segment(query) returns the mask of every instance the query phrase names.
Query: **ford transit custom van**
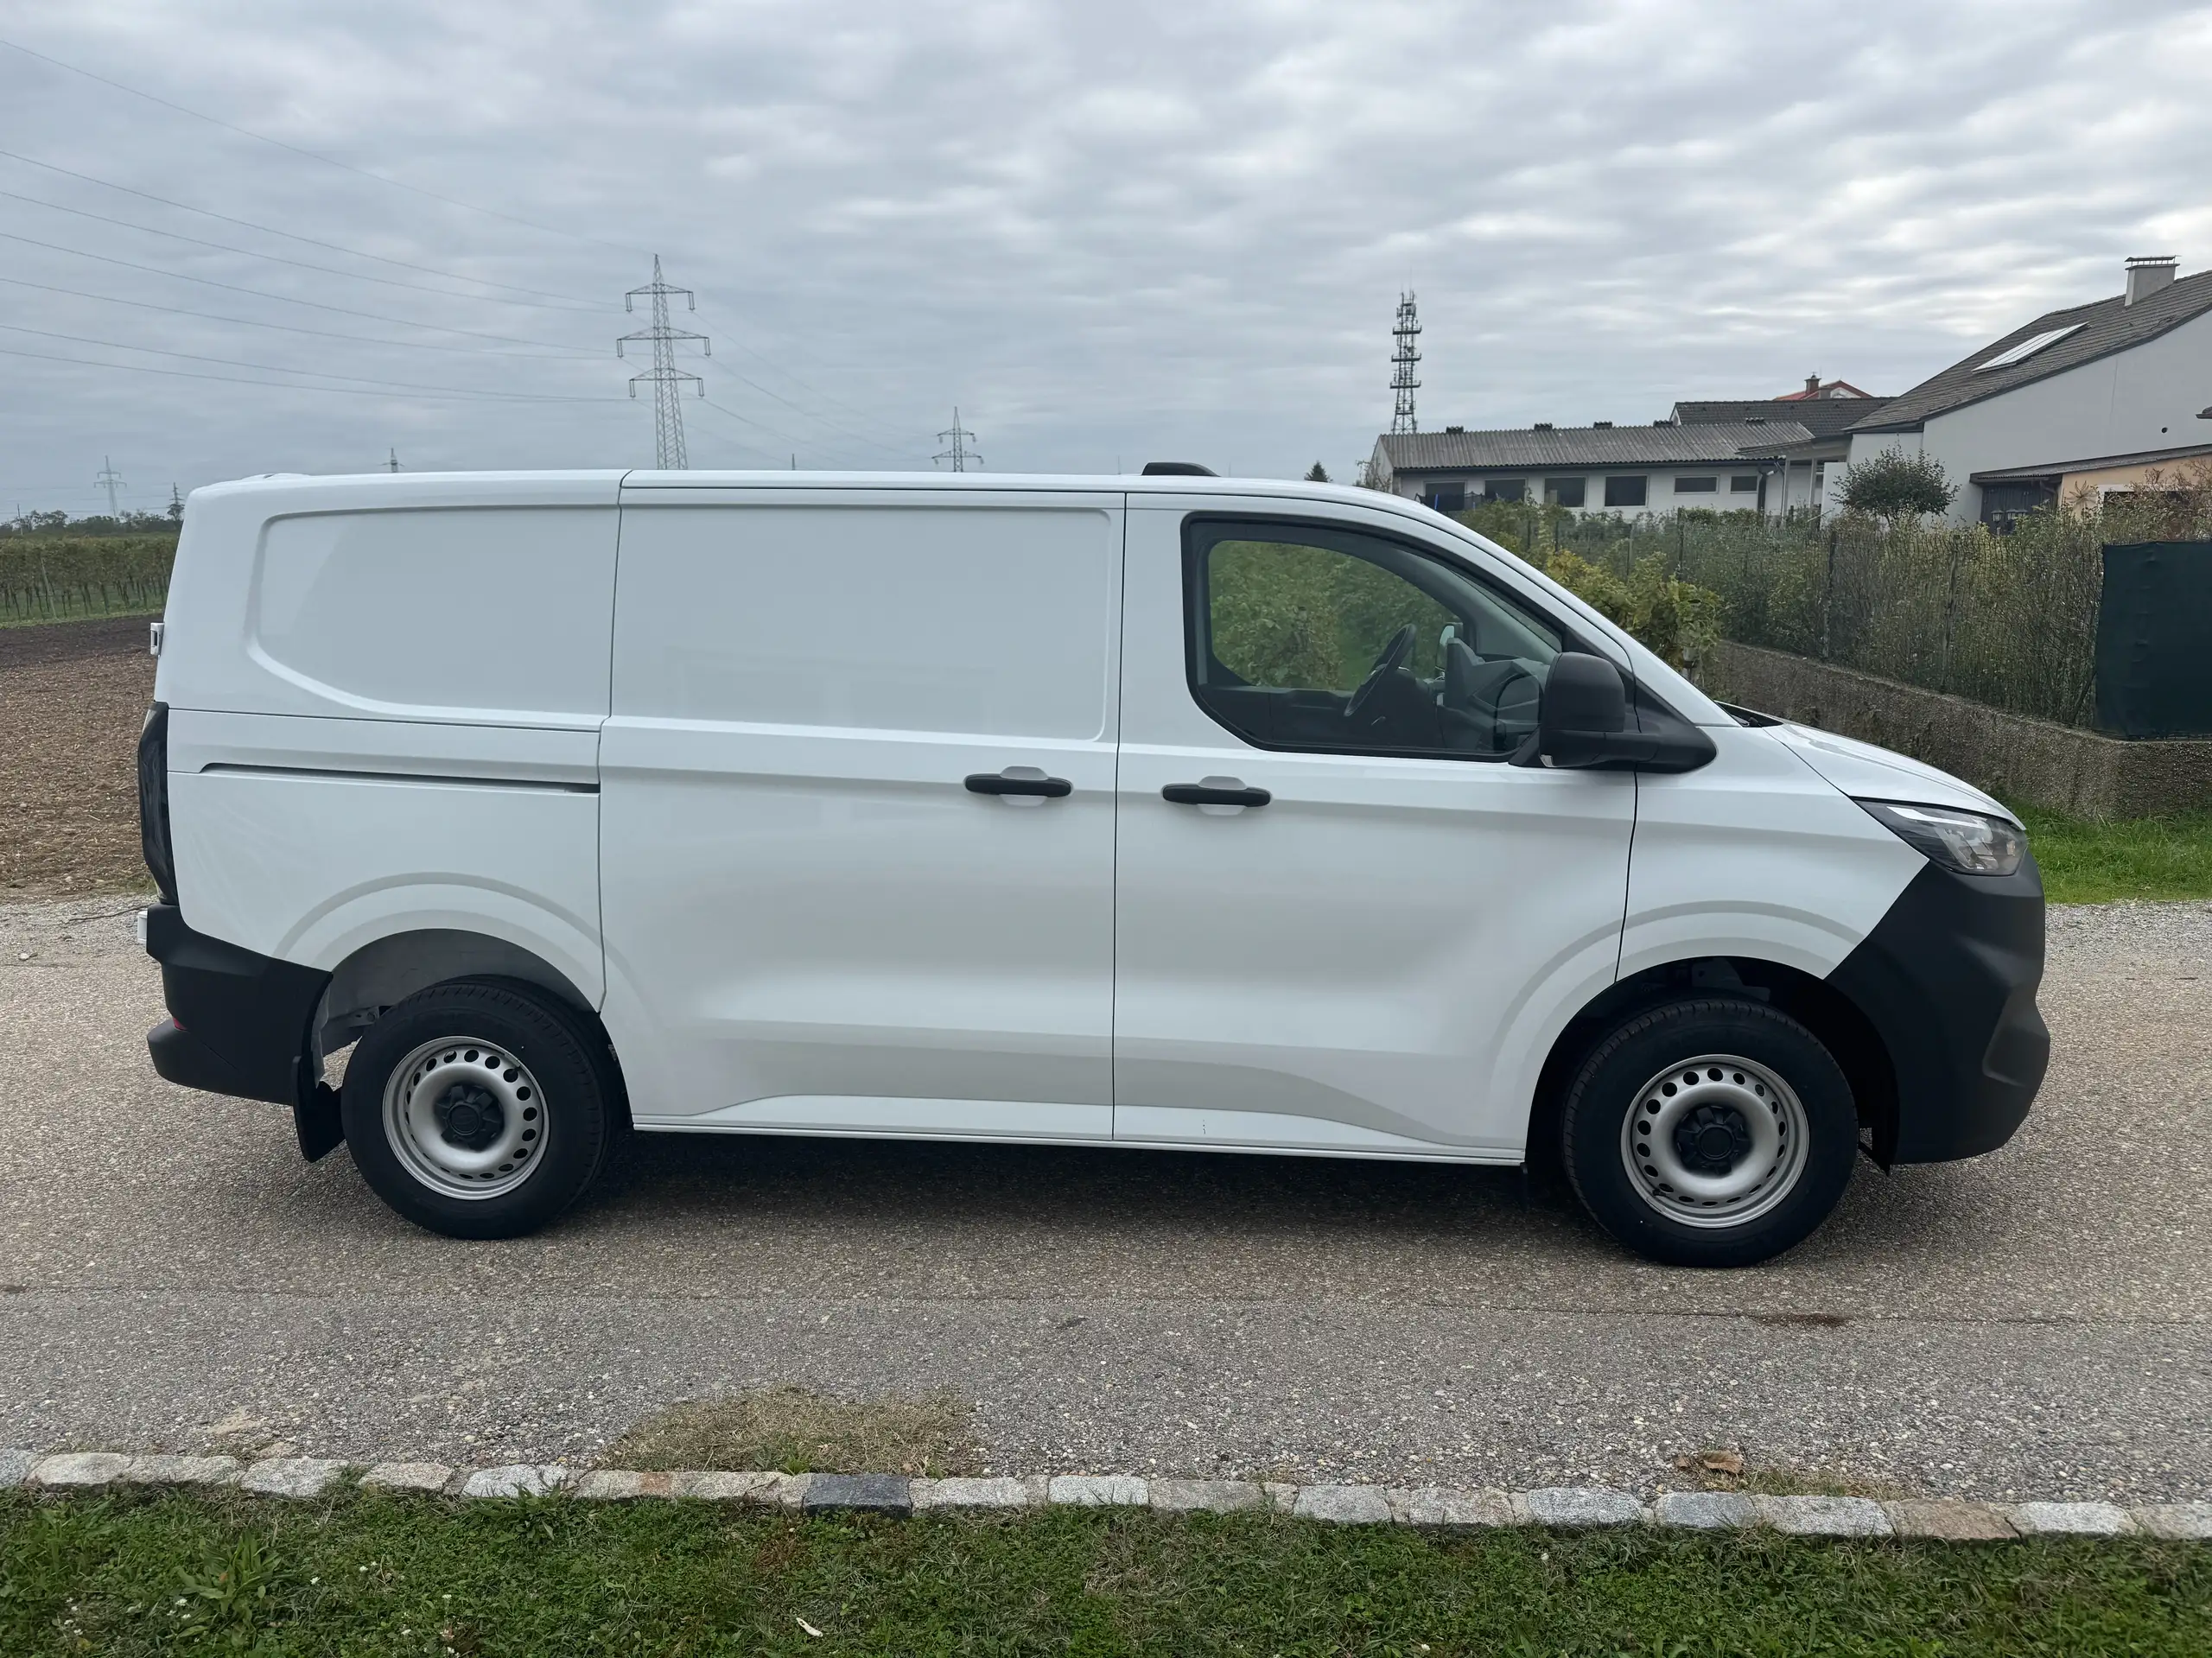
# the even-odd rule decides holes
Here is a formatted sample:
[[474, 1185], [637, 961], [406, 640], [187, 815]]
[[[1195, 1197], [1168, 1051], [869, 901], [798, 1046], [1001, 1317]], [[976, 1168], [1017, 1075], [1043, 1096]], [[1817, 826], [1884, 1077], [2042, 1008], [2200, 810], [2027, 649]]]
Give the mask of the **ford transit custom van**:
[[2043, 893], [2019, 823], [1987, 795], [1904, 757], [1717, 703], [1580, 600], [1456, 522], [1377, 492], [1191, 475], [1102, 478], [597, 473], [256, 479], [196, 491], [185, 516], [139, 764], [144, 850], [161, 898], [143, 919], [172, 1017], [149, 1033], [154, 1067], [175, 1083], [286, 1105], [309, 1158], [344, 1143], [369, 1185], [410, 1221], [458, 1237], [506, 1237], [545, 1224], [579, 1198], [630, 1131], [925, 1138], [1559, 1166], [1599, 1224], [1629, 1248], [1668, 1263], [1745, 1265], [1798, 1243], [1833, 1210], [1862, 1153], [1885, 1166], [1986, 1153], [2019, 1126], [2044, 1075]]

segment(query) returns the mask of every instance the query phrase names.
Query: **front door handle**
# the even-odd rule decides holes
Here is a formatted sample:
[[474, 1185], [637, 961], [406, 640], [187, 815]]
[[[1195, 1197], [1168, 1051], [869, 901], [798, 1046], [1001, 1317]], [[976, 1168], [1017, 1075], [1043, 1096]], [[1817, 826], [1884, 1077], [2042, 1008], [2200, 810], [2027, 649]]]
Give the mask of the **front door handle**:
[[1162, 797], [1172, 804], [1205, 806], [1262, 807], [1273, 799], [1270, 791], [1262, 788], [1243, 786], [1235, 779], [1211, 779], [1198, 784], [1173, 784], [1163, 786]]
[[1072, 784], [1065, 779], [1047, 776], [1031, 767], [1011, 767], [1001, 772], [968, 774], [963, 783], [969, 791], [985, 796], [1044, 798], [1049, 799], [1065, 797], [1072, 792]]

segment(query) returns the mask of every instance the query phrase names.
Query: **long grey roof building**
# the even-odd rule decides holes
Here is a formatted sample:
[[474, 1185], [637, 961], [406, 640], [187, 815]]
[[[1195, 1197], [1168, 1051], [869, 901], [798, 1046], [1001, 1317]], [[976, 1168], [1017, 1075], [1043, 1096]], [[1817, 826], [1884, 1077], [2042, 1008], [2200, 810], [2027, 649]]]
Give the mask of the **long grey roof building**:
[[1542, 501], [1576, 510], [1643, 514], [1688, 507], [1766, 510], [1770, 483], [1779, 475], [1786, 452], [1809, 441], [1808, 429], [1796, 420], [1767, 419], [1706, 423], [1465, 430], [1382, 435], [1370, 462], [1370, 479], [1382, 487], [1451, 511], [1481, 500]]

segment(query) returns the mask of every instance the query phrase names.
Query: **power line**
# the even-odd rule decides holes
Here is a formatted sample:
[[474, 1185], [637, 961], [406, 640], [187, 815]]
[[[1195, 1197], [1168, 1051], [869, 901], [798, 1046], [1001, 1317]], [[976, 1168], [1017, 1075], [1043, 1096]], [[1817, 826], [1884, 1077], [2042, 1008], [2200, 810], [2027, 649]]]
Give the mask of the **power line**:
[[0, 149], [0, 156], [180, 210], [356, 257], [518, 294], [529, 294], [542, 298], [569, 301], [589, 308], [600, 308], [581, 296], [520, 287], [402, 260], [308, 237], [183, 202], [9, 150]]
[[625, 309], [632, 311], [636, 296], [645, 295], [650, 299], [651, 326], [617, 339], [618, 358], [626, 343], [643, 341], [652, 344], [652, 368], [631, 378], [630, 396], [634, 398], [640, 381], [653, 386], [657, 469], [664, 471], [689, 469], [679, 397], [682, 383], [697, 385], [699, 397], [704, 397], [704, 379], [676, 366], [676, 346], [682, 341], [698, 341], [704, 354], [711, 354], [709, 337], [671, 327], [667, 300], [671, 294], [682, 294], [696, 312], [696, 300], [690, 290], [674, 288], [664, 282], [659, 256], [654, 254], [652, 282], [626, 293]]
[[[775, 457], [767, 452], [750, 444], [725, 436], [722, 440], [746, 452], [757, 455], [772, 462]], [[703, 406], [721, 415], [755, 425], [744, 416], [721, 406], [709, 398], [701, 398]], [[782, 435], [772, 432], [771, 435]]]
[[598, 360], [595, 353], [575, 347], [539, 352], [505, 352], [482, 346], [457, 346], [442, 343], [397, 340], [225, 315], [179, 308], [0, 275], [0, 283], [97, 302], [226, 323], [375, 346], [448, 353], [463, 351], [531, 360], [569, 361]]
[[950, 461], [953, 473], [966, 472], [971, 461], [978, 471], [982, 467], [982, 457], [967, 446], [974, 441], [974, 434], [962, 428], [958, 409], [954, 407], [955, 423], [953, 428], [938, 435], [940, 441], [949, 441], [950, 448], [933, 457], [934, 461]]
[[[0, 346], [0, 354], [16, 358], [173, 378], [181, 378], [298, 391], [390, 397], [389, 392], [345, 386], [313, 386], [161, 368], [151, 365], [119, 364], [75, 359]], [[486, 397], [477, 393], [416, 393], [416, 397], [449, 401], [486, 401]], [[571, 403], [610, 403], [621, 401], [609, 397], [572, 397], [541, 400]]]
[[[828, 404], [840, 409], [880, 431], [904, 438], [905, 435], [880, 418], [840, 399], [816, 386], [737, 340], [726, 338], [726, 343], [733, 345], [737, 351]], [[831, 422], [750, 380], [743, 380], [745, 384], [798, 411], [842, 431]], [[744, 379], [731, 370], [725, 370], [737, 378]], [[847, 435], [857, 435], [848, 431]]]
[[247, 129], [64, 61], [2, 37], [1, 45], [54, 67], [223, 129], [411, 194], [547, 233], [593, 244], [629, 255], [639, 251], [593, 236], [548, 226], [430, 191]]
[[0, 189], [0, 199], [10, 200], [201, 247], [344, 278], [432, 295], [443, 298], [565, 311], [595, 311], [601, 308], [533, 300], [501, 298], [487, 295], [458, 293], [393, 278], [346, 270], [200, 238]]
[[565, 402], [577, 400], [566, 395], [485, 391], [398, 382], [312, 371], [145, 346], [0, 322], [0, 328], [60, 340], [172, 357], [179, 359], [254, 369], [264, 372], [350, 382], [356, 384], [400, 390], [449, 392], [476, 398], [509, 402]]
[[358, 310], [163, 269], [1, 231], [0, 238], [146, 273], [310, 308], [416, 328], [505, 343], [547, 346], [558, 350], [570, 349], [564, 344], [503, 335]]
[[717, 360], [714, 365], [717, 372], [791, 410], [804, 417], [860, 444], [864, 448], [906, 459], [912, 458], [913, 450], [884, 444], [813, 412], [736, 372]]

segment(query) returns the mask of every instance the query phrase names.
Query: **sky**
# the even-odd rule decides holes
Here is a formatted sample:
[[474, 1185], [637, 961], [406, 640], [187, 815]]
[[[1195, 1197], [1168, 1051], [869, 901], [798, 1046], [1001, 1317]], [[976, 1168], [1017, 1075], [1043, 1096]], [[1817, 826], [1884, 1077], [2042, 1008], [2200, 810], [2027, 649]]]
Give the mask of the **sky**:
[[722, 0], [718, 3], [381, 0], [8, 0], [0, 25], [0, 510], [105, 510], [95, 475], [111, 461], [127, 509], [159, 510], [181, 487], [260, 472], [652, 465], [654, 421], [623, 296], [663, 261], [705, 391], [683, 408], [693, 467], [930, 468], [958, 417], [989, 471], [1114, 472], [1172, 457], [1243, 475], [1351, 474], [1389, 421], [1390, 324], [1402, 290], [1419, 296], [1422, 429], [1655, 420], [1678, 398], [1775, 396], [1815, 374], [1895, 393], [2044, 310], [2118, 292], [2129, 254], [2212, 262], [2212, 5], [1866, 0], [1845, 6], [1638, 0], [1438, 4], [1250, 0], [1083, 6], [1007, 0]]

